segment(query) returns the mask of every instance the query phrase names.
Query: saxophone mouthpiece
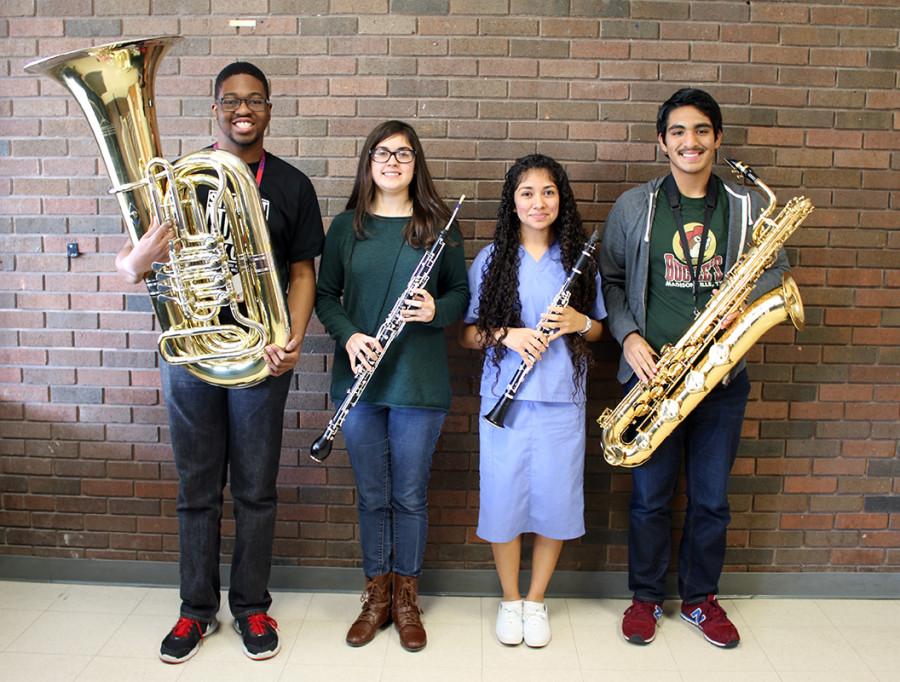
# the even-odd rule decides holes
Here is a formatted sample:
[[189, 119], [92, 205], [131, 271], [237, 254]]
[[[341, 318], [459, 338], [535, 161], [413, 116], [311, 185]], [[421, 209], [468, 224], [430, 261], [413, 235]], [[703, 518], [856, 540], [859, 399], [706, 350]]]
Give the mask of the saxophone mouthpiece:
[[333, 440], [327, 438], [325, 434], [323, 434], [310, 446], [310, 455], [311, 459], [321, 464], [330, 455], [333, 444]]
[[751, 168], [740, 160], [734, 159], [726, 159], [726, 162], [738, 176], [744, 178], [755, 185], [757, 185], [759, 178]]

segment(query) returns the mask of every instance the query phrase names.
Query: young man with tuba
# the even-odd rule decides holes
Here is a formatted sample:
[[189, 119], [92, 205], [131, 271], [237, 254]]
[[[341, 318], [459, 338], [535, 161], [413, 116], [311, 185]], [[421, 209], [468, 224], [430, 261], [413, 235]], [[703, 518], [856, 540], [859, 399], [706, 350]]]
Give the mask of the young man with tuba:
[[[325, 237], [317, 198], [310, 180], [297, 169], [264, 149], [264, 136], [271, 114], [269, 82], [259, 68], [247, 62], [232, 62], [216, 77], [213, 110], [217, 148], [233, 153], [248, 164], [258, 186], [280, 281], [284, 284], [291, 324], [289, 341], [282, 347], [272, 344], [265, 348], [269, 376], [262, 382], [246, 388], [233, 389], [200, 381], [181, 366], [160, 361], [163, 391], [169, 415], [171, 440], [179, 479], [178, 504], [182, 609], [178, 621], [161, 643], [160, 658], [167, 663], [181, 663], [195, 654], [203, 638], [216, 630], [220, 596], [219, 565], [221, 515], [225, 481], [229, 480], [234, 507], [235, 535], [228, 599], [236, 631], [241, 635], [245, 654], [255, 660], [270, 658], [279, 651], [277, 623], [266, 614], [272, 601], [268, 589], [276, 513], [276, 485], [281, 445], [284, 407], [315, 299], [315, 272], [313, 259], [320, 254]], [[133, 249], [130, 241], [119, 253], [115, 262], [121, 275], [130, 282], [140, 281], [151, 269], [153, 261], [168, 261], [168, 242], [173, 236], [172, 225], [154, 223]], [[226, 251], [231, 239], [226, 230]]]
[[[607, 218], [600, 257], [603, 286], [611, 332], [624, 349], [617, 378], [629, 389], [638, 381], [649, 382], [662, 368], [656, 362], [662, 346], [677, 342], [705, 306], [735, 261], [749, 247], [751, 227], [764, 205], [757, 193], [717, 178], [711, 171], [722, 139], [722, 116], [717, 102], [704, 90], [681, 89], [660, 106], [657, 119], [658, 145], [669, 161], [670, 174], [625, 192], [616, 202]], [[622, 633], [628, 642], [645, 645], [653, 640], [662, 610], [671, 546], [672, 501], [683, 458], [688, 502], [678, 559], [678, 589], [682, 602], [680, 617], [699, 628], [709, 642], [727, 649], [739, 644], [739, 633], [715, 598], [725, 556], [727, 526], [730, 520], [727, 492], [728, 479], [737, 451], [750, 386], [743, 360], [703, 400], [657, 448], [652, 458], [633, 470], [629, 536], [629, 586], [634, 598], [622, 621]], [[778, 286], [788, 264], [782, 249], [772, 265], [761, 273], [750, 300]], [[723, 327], [734, 321], [733, 313], [723, 318]]]

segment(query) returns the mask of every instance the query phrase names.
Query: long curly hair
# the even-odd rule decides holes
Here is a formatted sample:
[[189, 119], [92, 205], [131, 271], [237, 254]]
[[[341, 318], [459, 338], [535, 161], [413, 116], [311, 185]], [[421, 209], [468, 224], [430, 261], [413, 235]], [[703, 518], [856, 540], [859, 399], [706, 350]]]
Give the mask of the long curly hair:
[[[482, 342], [482, 355], [491, 350], [492, 362], [497, 370], [507, 350], [503, 344], [508, 328], [524, 326], [521, 316], [521, 304], [518, 291], [518, 274], [520, 262], [520, 224], [515, 205], [515, 192], [527, 172], [536, 169], [546, 169], [550, 174], [559, 192], [559, 214], [551, 227], [554, 241], [559, 244], [563, 268], [570, 273], [587, 239], [566, 172], [558, 162], [544, 155], [533, 154], [518, 159], [507, 172], [499, 204], [492, 253], [483, 266], [479, 302], [479, 316], [475, 324]], [[591, 258], [586, 269], [573, 285], [569, 305], [585, 315], [591, 310], [597, 294], [596, 285], [597, 262]], [[588, 344], [580, 334], [568, 334], [563, 337], [571, 355], [574, 367], [574, 395], [593, 360]], [[498, 329], [503, 331], [495, 339], [495, 333]]]
[[376, 191], [376, 186], [372, 178], [370, 152], [384, 140], [397, 134], [402, 134], [407, 138], [415, 155], [414, 173], [408, 192], [413, 204], [413, 214], [404, 231], [404, 239], [415, 248], [429, 248], [450, 216], [450, 212], [438, 193], [428, 169], [424, 150], [414, 128], [403, 121], [391, 120], [382, 123], [375, 127], [364, 142], [360, 155], [353, 189], [346, 205], [346, 210], [354, 210], [353, 227], [357, 239], [365, 239], [365, 216], [370, 214]]

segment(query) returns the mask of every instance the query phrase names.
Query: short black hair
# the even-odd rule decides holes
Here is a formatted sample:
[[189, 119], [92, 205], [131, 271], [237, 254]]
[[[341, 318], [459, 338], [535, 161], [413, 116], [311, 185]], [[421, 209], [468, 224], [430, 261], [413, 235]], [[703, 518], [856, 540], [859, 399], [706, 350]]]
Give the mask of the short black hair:
[[270, 98], [270, 90], [269, 83], [265, 75], [260, 68], [251, 63], [244, 61], [236, 61], [226, 66], [220, 71], [215, 80], [214, 96], [217, 100], [221, 93], [221, 89], [224, 81], [232, 76], [240, 74], [247, 74], [259, 80], [264, 86], [266, 99]]
[[685, 106], [694, 106], [710, 119], [716, 136], [720, 134], [723, 129], [721, 109], [715, 99], [708, 92], [695, 88], [684, 88], [677, 91], [659, 107], [656, 124], [657, 132], [659, 136], [665, 137], [669, 114], [674, 109]]

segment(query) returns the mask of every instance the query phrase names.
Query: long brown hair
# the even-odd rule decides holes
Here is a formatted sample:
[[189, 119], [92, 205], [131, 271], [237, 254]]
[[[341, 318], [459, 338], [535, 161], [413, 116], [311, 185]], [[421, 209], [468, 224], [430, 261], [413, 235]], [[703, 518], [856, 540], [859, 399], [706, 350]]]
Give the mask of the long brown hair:
[[450, 212], [438, 193], [428, 170], [423, 148], [415, 131], [409, 124], [394, 119], [377, 125], [366, 139], [361, 151], [354, 186], [345, 210], [354, 210], [353, 227], [357, 239], [366, 239], [364, 223], [366, 214], [370, 214], [376, 191], [376, 186], [372, 178], [369, 152], [390, 136], [401, 134], [407, 138], [415, 154], [414, 173], [408, 191], [413, 204], [413, 214], [404, 231], [404, 239], [412, 246], [418, 248], [427, 247], [432, 244], [450, 216]]

